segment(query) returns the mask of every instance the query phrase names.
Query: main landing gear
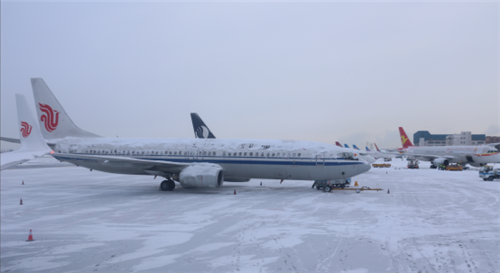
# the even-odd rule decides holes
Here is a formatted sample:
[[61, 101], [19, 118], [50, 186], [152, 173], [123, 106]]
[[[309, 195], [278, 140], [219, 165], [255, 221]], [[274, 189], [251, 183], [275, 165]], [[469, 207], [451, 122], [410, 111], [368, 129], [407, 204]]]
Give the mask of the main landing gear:
[[175, 187], [175, 182], [171, 179], [166, 180], [162, 181], [160, 185], [160, 189], [163, 191], [173, 191]]

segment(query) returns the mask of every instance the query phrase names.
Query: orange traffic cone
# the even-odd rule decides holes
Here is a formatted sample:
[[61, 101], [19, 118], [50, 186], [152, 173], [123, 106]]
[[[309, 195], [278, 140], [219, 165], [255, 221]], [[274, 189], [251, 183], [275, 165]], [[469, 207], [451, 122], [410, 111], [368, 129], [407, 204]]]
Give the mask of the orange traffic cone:
[[22, 185], [24, 185], [24, 179], [22, 182]]
[[359, 186], [357, 181], [355, 181], [355, 185], [353, 186]]
[[236, 195], [237, 194], [235, 189], [234, 191], [234, 195]]
[[25, 241], [34, 241], [32, 233], [32, 230], [30, 229], [28, 240]]
[[23, 205], [23, 202], [21, 197], [20, 201], [20, 205]]

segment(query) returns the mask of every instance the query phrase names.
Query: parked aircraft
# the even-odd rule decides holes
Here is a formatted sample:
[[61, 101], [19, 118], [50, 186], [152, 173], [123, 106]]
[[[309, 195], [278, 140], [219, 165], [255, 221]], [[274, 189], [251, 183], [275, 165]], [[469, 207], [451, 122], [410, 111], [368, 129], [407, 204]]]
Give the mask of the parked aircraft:
[[46, 144], [35, 121], [24, 96], [16, 94], [16, 101], [20, 138], [20, 143], [21, 145], [19, 149], [12, 152], [2, 153], [0, 158], [1, 164], [0, 169], [3, 170], [13, 167], [19, 164], [41, 156], [50, 153], [51, 149]]
[[231, 139], [147, 139], [103, 138], [79, 128], [74, 124], [42, 79], [34, 77], [32, 84], [42, 134], [54, 144], [54, 151], [52, 155], [56, 159], [94, 170], [123, 174], [148, 175], [161, 176], [167, 179], [160, 184], [161, 190], [173, 190], [175, 186], [174, 179], [184, 187], [221, 187], [225, 177], [243, 179], [254, 178], [300, 180], [329, 180], [342, 181], [371, 169], [367, 162], [355, 160], [353, 155], [330, 144], [307, 141]]
[[353, 143], [353, 148], [359, 151], [361, 150], [354, 144]]
[[489, 163], [500, 163], [500, 154], [498, 150], [490, 146], [443, 146], [421, 147], [413, 146], [412, 142], [409, 139], [402, 127], [399, 128], [403, 149], [402, 147], [400, 151], [410, 158], [415, 158], [422, 161], [430, 161], [434, 167], [442, 164], [446, 166], [452, 163], [464, 164], [466, 163], [476, 167], [480, 167]]
[[391, 161], [389, 160], [387, 159], [392, 159], [394, 156], [394, 155], [387, 153], [382, 152], [377, 146], [375, 142], [374, 144], [376, 149], [376, 151], [373, 151], [366, 147], [365, 148], [368, 154], [376, 158], [383, 158], [388, 160], [385, 161]]

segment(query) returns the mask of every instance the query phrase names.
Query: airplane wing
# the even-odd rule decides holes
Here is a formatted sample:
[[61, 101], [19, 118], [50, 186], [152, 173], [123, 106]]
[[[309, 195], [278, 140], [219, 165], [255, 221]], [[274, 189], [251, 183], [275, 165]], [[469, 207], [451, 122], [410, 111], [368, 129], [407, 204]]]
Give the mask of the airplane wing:
[[3, 170], [8, 169], [22, 163], [42, 156], [50, 153], [47, 151], [40, 151], [24, 152], [15, 151], [11, 152], [1, 153], [0, 158], [1, 163], [0, 170]]
[[187, 167], [193, 164], [158, 160], [147, 160], [127, 157], [113, 156], [91, 155], [72, 154], [62, 153], [52, 153], [51, 156], [52, 156], [60, 161], [65, 161], [79, 166], [80, 165], [89, 168], [88, 163], [92, 164], [97, 171], [100, 166], [104, 168], [109, 167], [129, 168], [139, 170], [145, 172], [146, 174], [159, 175], [164, 175], [174, 173], [178, 173]]
[[0, 140], [3, 141], [14, 143], [21, 143], [20, 139], [11, 138], [5, 137], [0, 137]]

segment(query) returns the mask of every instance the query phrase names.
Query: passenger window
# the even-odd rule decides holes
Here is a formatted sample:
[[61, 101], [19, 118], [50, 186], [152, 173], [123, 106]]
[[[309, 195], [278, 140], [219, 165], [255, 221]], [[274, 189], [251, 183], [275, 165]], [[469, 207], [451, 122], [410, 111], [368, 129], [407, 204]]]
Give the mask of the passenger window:
[[251, 152], [250, 151], [249, 156], [253, 156], [253, 153]]
[[271, 154], [267, 153], [267, 157], [271, 156], [269, 155]]
[[261, 157], [264, 157], [264, 153], [261, 153]]
[[245, 152], [244, 155], [245, 156], [248, 154]]
[[239, 156], [243, 155], [241, 154], [243, 153], [239, 152]]
[[293, 153], [293, 157], [296, 157], [296, 153]]
[[226, 156], [226, 152], [223, 152], [223, 156]]
[[272, 153], [272, 157], [276, 156], [275, 155], [275, 153]]
[[301, 157], [301, 153], [298, 153], [298, 157]]

